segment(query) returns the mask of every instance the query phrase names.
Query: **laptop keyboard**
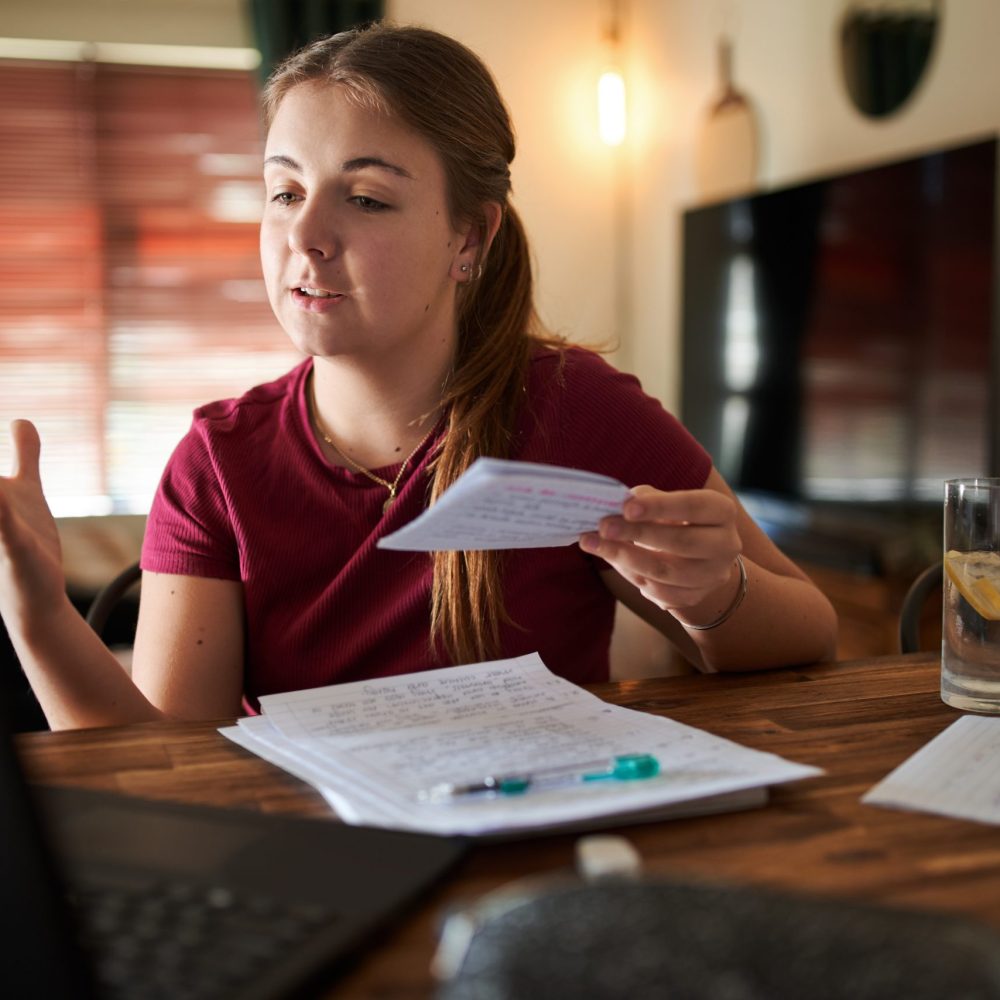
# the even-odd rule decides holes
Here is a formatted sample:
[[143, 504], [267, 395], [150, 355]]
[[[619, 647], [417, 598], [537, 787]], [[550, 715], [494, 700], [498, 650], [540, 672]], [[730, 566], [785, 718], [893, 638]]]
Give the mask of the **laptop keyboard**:
[[320, 905], [293, 905], [250, 893], [241, 896], [228, 889], [175, 883], [134, 888], [76, 890], [71, 897], [80, 918], [84, 946], [95, 964], [100, 996], [133, 1000], [205, 1000], [241, 996], [242, 986], [254, 980], [264, 968], [295, 948], [296, 944], [336, 919], [332, 911]]

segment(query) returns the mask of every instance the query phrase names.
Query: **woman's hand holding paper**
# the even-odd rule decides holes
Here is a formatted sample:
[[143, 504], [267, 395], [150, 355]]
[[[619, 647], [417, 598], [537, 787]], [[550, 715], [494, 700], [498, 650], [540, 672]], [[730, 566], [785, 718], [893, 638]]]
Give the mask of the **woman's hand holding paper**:
[[738, 596], [742, 578], [737, 558], [743, 548], [737, 526], [738, 506], [733, 499], [713, 489], [665, 492], [639, 485], [625, 503], [622, 515], [603, 518], [597, 531], [581, 535], [581, 548], [602, 558], [660, 609], [669, 611], [683, 623], [695, 626], [714, 619]]

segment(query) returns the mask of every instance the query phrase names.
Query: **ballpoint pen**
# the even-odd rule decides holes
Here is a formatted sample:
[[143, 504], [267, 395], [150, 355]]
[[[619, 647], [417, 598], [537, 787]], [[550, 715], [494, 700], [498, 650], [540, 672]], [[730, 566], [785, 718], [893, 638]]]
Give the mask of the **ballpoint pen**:
[[488, 775], [477, 781], [465, 784], [441, 783], [418, 793], [419, 800], [429, 802], [447, 802], [472, 796], [509, 796], [522, 794], [530, 790], [557, 787], [569, 784], [605, 781], [630, 781], [650, 778], [659, 774], [659, 761], [651, 754], [625, 754], [588, 762], [537, 769], [529, 772], [515, 772], [499, 775]]

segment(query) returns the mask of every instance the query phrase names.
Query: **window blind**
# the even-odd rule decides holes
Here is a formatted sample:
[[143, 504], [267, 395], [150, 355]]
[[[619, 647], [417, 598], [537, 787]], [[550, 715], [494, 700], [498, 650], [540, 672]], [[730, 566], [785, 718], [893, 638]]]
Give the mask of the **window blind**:
[[[268, 307], [259, 265], [258, 228], [264, 190], [260, 179], [262, 147], [254, 78], [250, 72], [0, 61], [0, 255], [0, 418], [29, 417], [42, 434], [42, 483], [56, 515], [116, 512], [145, 513], [170, 450], [189, 427], [192, 409], [210, 400], [232, 396], [282, 373], [298, 360]], [[6, 473], [12, 453], [5, 426], [0, 438], [0, 465]]]

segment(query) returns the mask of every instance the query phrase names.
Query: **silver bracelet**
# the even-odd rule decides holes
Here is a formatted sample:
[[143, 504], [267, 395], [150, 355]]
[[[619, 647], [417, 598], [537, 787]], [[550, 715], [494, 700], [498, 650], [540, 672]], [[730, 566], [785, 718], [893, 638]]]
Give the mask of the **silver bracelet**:
[[685, 628], [693, 630], [711, 630], [725, 623], [740, 607], [747, 595], [748, 589], [748, 579], [746, 569], [741, 556], [737, 554], [736, 561], [740, 575], [740, 583], [738, 591], [729, 607], [715, 620], [703, 625], [698, 625], [682, 623]]

